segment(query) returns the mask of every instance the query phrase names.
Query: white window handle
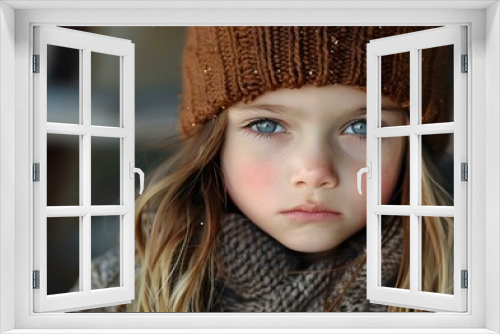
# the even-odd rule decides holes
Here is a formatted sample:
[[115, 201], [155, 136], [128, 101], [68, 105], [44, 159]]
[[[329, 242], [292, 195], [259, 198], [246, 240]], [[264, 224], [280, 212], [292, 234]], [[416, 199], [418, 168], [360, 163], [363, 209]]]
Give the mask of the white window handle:
[[130, 178], [133, 179], [134, 177], [134, 173], [135, 173], [139, 174], [140, 180], [140, 189], [139, 194], [142, 194], [144, 187], [144, 172], [139, 168], [137, 168], [133, 167], [133, 163], [132, 160], [129, 164]]
[[359, 194], [362, 194], [361, 187], [361, 177], [363, 173], [367, 173], [367, 177], [370, 178], [371, 178], [371, 162], [368, 162], [368, 167], [362, 168], [357, 172], [357, 187]]

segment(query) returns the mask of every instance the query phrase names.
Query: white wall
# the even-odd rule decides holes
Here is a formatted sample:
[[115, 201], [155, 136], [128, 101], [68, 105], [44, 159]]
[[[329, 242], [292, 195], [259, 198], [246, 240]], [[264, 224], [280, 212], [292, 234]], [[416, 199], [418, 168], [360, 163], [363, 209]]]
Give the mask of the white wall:
[[[499, 114], [500, 100], [500, 94], [492, 89], [486, 89], [486, 113], [485, 117], [487, 121], [485, 127], [487, 142], [485, 148], [486, 168], [485, 173], [487, 180], [485, 189], [486, 193], [486, 219], [494, 223], [486, 224], [486, 242], [492, 251], [485, 256], [495, 259], [494, 265], [487, 265], [485, 278], [488, 289], [486, 293], [486, 328], [500, 333], [500, 306], [498, 302], [500, 298], [500, 248], [497, 241], [500, 233], [499, 223], [500, 219], [500, 171], [499, 167], [500, 161], [500, 118]], [[499, 62], [500, 50], [500, 26], [499, 22], [500, 6], [498, 2], [488, 8], [486, 14], [486, 48], [485, 52], [486, 68], [494, 74], [486, 77], [486, 87], [498, 87], [500, 79], [500, 66]]]
[[13, 234], [15, 225], [14, 206], [15, 191], [14, 172], [15, 163], [14, 144], [11, 139], [15, 136], [14, 130], [15, 126], [14, 96], [15, 92], [14, 78], [15, 74], [15, 10], [4, 3], [0, 3], [0, 42], [2, 46], [0, 50], [0, 221], [7, 222], [0, 225], [0, 270], [1, 274], [0, 279], [0, 333], [14, 328], [14, 309], [13, 304], [15, 300], [14, 262], [15, 258], [12, 255], [15, 251]]

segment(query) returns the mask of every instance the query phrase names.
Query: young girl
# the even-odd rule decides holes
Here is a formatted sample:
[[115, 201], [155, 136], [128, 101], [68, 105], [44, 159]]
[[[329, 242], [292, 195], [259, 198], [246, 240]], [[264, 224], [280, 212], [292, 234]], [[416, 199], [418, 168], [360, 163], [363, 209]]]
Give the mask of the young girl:
[[[112, 311], [168, 312], [206, 312], [229, 311], [247, 312], [366, 311], [411, 311], [402, 308], [371, 304], [366, 298], [366, 191], [359, 195], [356, 189], [357, 170], [366, 166], [366, 44], [369, 40], [425, 29], [416, 27], [193, 27], [188, 30], [183, 69], [184, 75], [182, 101], [180, 113], [181, 135], [176, 152], [156, 173], [137, 202], [136, 219], [137, 280], [135, 301], [126, 307], [106, 308]], [[423, 217], [423, 290], [452, 294], [452, 222], [445, 218]], [[383, 216], [382, 285], [409, 290], [409, 217]], [[385, 127], [409, 124], [409, 55], [385, 56], [382, 62], [382, 122]], [[409, 205], [408, 140], [395, 137], [382, 139], [382, 204]], [[434, 87], [425, 91], [422, 98], [423, 122], [436, 122], [443, 113], [443, 101], [434, 93], [439, 87], [439, 66], [423, 69], [424, 87]], [[436, 186], [439, 175], [423, 148], [423, 205], [450, 205], [446, 191]], [[434, 59], [438, 56], [430, 50], [425, 56]], [[108, 275], [103, 286], [114, 279]]]

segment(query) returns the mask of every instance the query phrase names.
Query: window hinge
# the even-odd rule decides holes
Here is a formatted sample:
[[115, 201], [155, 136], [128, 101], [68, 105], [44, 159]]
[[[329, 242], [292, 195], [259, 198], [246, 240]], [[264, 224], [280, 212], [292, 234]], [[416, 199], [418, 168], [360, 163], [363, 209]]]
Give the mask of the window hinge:
[[40, 73], [40, 55], [36, 54], [34, 55], [33, 56], [33, 73]]
[[468, 288], [468, 271], [466, 270], [461, 270], [461, 288], [464, 289]]
[[40, 271], [38, 270], [34, 270], [33, 273], [33, 289], [39, 289], [40, 287]]
[[461, 55], [461, 73], [468, 73], [468, 56], [466, 55]]
[[33, 181], [38, 182], [40, 181], [40, 164], [38, 163], [34, 163], [33, 166]]
[[461, 163], [461, 181], [468, 181], [468, 164], [466, 163]]

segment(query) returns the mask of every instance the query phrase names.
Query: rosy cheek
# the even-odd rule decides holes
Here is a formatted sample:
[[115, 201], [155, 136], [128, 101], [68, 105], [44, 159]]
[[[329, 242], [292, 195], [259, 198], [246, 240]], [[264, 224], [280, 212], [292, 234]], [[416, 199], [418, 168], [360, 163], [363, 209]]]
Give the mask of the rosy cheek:
[[240, 185], [246, 189], [254, 189], [259, 190], [271, 186], [276, 179], [276, 168], [270, 164], [266, 164], [261, 162], [257, 164], [252, 164], [247, 161], [245, 164], [235, 171], [235, 179], [239, 181]]

